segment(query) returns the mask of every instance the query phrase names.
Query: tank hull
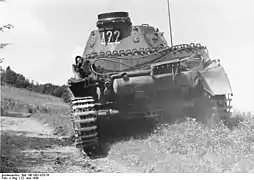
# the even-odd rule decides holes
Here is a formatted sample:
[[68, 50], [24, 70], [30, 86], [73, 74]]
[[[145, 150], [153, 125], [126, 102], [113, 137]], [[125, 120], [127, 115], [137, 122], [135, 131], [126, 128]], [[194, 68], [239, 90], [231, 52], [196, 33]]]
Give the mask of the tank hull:
[[206, 47], [199, 44], [182, 44], [171, 47], [167, 45], [162, 32], [152, 26], [146, 25], [133, 26], [127, 12], [118, 12], [116, 13], [108, 13], [99, 15], [97, 25], [98, 29], [91, 32], [86, 45], [82, 56], [77, 56], [73, 65], [73, 70], [75, 77], [70, 79], [68, 82], [70, 93], [72, 97], [71, 110], [72, 121], [75, 132], [76, 142], [76, 146], [86, 150], [97, 147], [100, 142], [100, 132], [101, 122], [105, 122], [114, 119], [118, 121], [143, 118], [154, 119], [160, 122], [169, 121], [189, 117], [205, 123], [214, 127], [222, 121], [229, 119], [231, 106], [230, 104], [232, 92], [231, 86], [227, 75], [222, 65], [216, 60], [211, 60]]

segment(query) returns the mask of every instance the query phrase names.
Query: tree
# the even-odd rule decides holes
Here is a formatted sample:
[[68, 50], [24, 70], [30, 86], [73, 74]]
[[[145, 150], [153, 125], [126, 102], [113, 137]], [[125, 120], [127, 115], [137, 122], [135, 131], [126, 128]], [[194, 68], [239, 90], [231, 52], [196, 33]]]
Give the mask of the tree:
[[67, 103], [71, 102], [70, 101], [70, 95], [68, 89], [69, 88], [65, 85], [60, 86], [51, 84], [52, 83], [40, 84], [35, 81], [27, 79], [26, 77], [21, 74], [17, 73], [8, 66], [6, 69], [1, 71], [1, 85], [5, 85], [5, 84], [13, 86], [17, 88], [23, 88], [28, 90], [31, 91], [39, 93], [52, 95], [58, 97], [62, 99]]
[[4, 77], [5, 82], [10, 85], [15, 85], [17, 80], [17, 74], [13, 71], [11, 70], [9, 66], [6, 68], [6, 71]]

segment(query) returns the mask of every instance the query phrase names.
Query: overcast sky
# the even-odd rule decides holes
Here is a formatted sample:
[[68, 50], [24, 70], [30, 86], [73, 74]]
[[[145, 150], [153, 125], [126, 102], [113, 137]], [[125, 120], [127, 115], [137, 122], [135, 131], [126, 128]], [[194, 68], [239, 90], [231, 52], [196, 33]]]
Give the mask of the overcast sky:
[[[74, 61], [74, 57], [82, 52], [90, 31], [96, 28], [97, 14], [102, 12], [115, 11], [128, 11], [134, 25], [147, 23], [159, 28], [160, 31], [164, 31], [166, 37], [169, 43], [169, 37], [166, 0], [10, 0], [5, 3], [0, 3], [0, 26], [9, 23], [13, 24], [15, 28], [11, 30], [0, 33], [0, 42], [10, 42], [12, 44], [0, 52], [5, 59], [2, 67], [10, 65], [13, 70], [41, 83], [49, 82], [60, 85], [65, 84], [72, 75], [71, 65]], [[254, 110], [254, 105], [246, 103], [251, 100], [254, 101], [254, 90], [252, 76], [254, 78], [252, 53], [254, 49], [254, 19], [254, 14], [253, 10], [254, 4], [254, 0], [171, 0], [171, 12], [174, 44], [198, 42], [208, 47], [211, 57], [220, 59], [230, 78], [235, 97], [234, 102], [239, 106], [249, 110]]]

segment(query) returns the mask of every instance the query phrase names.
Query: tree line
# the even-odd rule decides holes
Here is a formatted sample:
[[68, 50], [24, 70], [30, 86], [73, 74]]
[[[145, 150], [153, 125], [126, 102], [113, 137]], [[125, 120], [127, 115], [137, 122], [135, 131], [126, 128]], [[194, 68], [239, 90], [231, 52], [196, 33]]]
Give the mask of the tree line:
[[70, 100], [69, 93], [67, 89], [68, 87], [65, 85], [60, 86], [51, 84], [52, 83], [40, 84], [31, 80], [30, 80], [22, 75], [22, 74], [17, 73], [8, 66], [6, 69], [7, 70], [1, 69], [1, 85], [9, 85], [17, 88], [21, 88], [34, 92], [43, 94], [52, 95], [63, 99], [66, 103], [70, 102]]

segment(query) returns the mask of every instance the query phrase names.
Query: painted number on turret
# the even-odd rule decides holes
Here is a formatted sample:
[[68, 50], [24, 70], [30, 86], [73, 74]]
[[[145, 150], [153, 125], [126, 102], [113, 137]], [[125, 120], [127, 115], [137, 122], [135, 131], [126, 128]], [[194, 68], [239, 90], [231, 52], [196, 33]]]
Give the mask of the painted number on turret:
[[102, 31], [101, 34], [101, 40], [102, 44], [117, 43], [119, 43], [120, 39], [120, 31], [118, 30], [110, 30], [106, 31]]

